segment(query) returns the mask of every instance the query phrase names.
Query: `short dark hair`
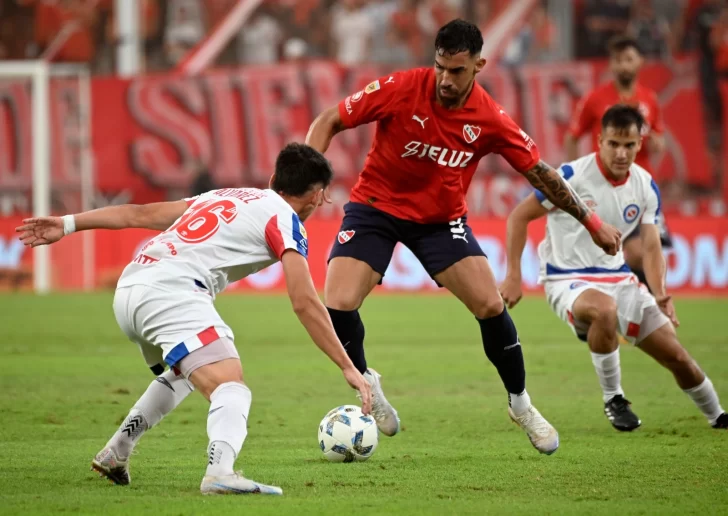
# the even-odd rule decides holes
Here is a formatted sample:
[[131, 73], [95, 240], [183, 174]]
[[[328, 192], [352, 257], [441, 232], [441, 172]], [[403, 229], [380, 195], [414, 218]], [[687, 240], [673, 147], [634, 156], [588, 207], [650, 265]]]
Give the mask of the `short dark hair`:
[[645, 123], [644, 117], [637, 108], [630, 106], [621, 104], [617, 104], [609, 108], [604, 114], [601, 120], [602, 129], [606, 129], [607, 127], [611, 127], [619, 131], [628, 131], [635, 124], [640, 134]]
[[483, 37], [481, 31], [476, 25], [461, 19], [456, 19], [451, 21], [439, 29], [435, 41], [435, 50], [442, 55], [454, 55], [466, 51], [472, 56], [481, 53], [483, 45]]
[[330, 184], [333, 178], [333, 170], [328, 160], [319, 152], [310, 146], [299, 143], [289, 143], [278, 154], [275, 165], [275, 173], [270, 187], [275, 191], [289, 196], [298, 197], [304, 195], [314, 186], [320, 184], [325, 188]]
[[629, 35], [623, 34], [621, 35], [617, 35], [610, 39], [607, 46], [610, 56], [620, 53], [630, 48], [634, 49], [640, 54], [642, 53], [639, 45], [636, 39]]

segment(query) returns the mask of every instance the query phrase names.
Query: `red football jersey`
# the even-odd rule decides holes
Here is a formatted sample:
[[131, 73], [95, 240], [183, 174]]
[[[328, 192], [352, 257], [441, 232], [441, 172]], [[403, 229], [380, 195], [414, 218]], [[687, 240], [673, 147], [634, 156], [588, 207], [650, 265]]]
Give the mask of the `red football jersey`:
[[[615, 104], [624, 104], [633, 106], [638, 108], [648, 124], [642, 129], [642, 135], [646, 136], [652, 131], [659, 134], [664, 131], [660, 108], [655, 91], [637, 84], [634, 96], [630, 98], [622, 97], [612, 81], [596, 88], [579, 102], [568, 130], [575, 138], [579, 138], [589, 131], [592, 135], [594, 152], [598, 151], [598, 138], [601, 131], [601, 119], [604, 113]], [[636, 159], [636, 163], [650, 171], [649, 151], [645, 141]]]
[[420, 223], [440, 223], [454, 220], [468, 212], [465, 196], [480, 159], [491, 152], [500, 153], [518, 172], [525, 172], [537, 164], [540, 158], [535, 144], [486, 92], [477, 82], [464, 106], [457, 110], [447, 110], [436, 102], [435, 73], [433, 68], [420, 68], [395, 73], [372, 82], [363, 90], [348, 97], [339, 104], [339, 112], [344, 125], [349, 128], [376, 121], [376, 135], [357, 183], [351, 192], [351, 201], [368, 204], [399, 218]]

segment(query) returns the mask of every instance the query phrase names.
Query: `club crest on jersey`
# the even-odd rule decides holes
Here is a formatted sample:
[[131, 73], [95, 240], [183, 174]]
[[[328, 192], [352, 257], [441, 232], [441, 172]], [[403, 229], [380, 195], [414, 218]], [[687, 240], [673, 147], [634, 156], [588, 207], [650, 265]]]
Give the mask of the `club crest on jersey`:
[[360, 101], [364, 94], [364, 92], [362, 91], [358, 91], [358, 92], [353, 95], [352, 94], [351, 100], [352, 102], [356, 102]]
[[339, 232], [338, 237], [338, 241], [340, 244], [344, 244], [351, 240], [355, 234], [355, 230], [347, 230]]
[[381, 87], [379, 80], [376, 80], [371, 83], [364, 88], [364, 93], [369, 94], [374, 92], [380, 89]]
[[638, 205], [634, 204], [630, 204], [626, 206], [623, 212], [623, 217], [626, 223], [630, 223], [634, 222], [640, 214], [640, 209]]
[[466, 124], [463, 128], [463, 134], [464, 138], [467, 143], [472, 143], [480, 136], [481, 132], [481, 128], [477, 126]]

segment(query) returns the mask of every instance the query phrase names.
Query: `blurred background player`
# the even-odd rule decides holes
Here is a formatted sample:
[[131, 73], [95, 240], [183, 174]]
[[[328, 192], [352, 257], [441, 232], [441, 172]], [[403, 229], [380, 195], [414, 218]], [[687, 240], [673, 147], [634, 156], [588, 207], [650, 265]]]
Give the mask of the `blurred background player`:
[[253, 482], [232, 470], [247, 434], [247, 422], [252, 395], [244, 383], [240, 359], [233, 341], [233, 332], [215, 310], [213, 299], [229, 284], [281, 260], [293, 309], [317, 346], [340, 367], [348, 383], [361, 393], [364, 414], [370, 411], [370, 387], [351, 362], [335, 334], [328, 315], [315, 290], [307, 265], [308, 245], [303, 222], [324, 202], [324, 193], [333, 176], [329, 163], [318, 151], [300, 144], [290, 144], [279, 153], [270, 190], [226, 188], [181, 201], [110, 207], [62, 217], [28, 219], [19, 230], [23, 243], [33, 247], [52, 243], [77, 230], [141, 228], [166, 230], [146, 244], [139, 255], [128, 265], [118, 283], [113, 306], [117, 321], [131, 341], [137, 343], [147, 364], [157, 376], [134, 406], [112, 438], [92, 462], [93, 469], [120, 485], [130, 484], [128, 457], [141, 436], [175, 408], [196, 388], [211, 403], [206, 426], [209, 438], [207, 470], [201, 485], [202, 494], [283, 494], [280, 488]]
[[612, 255], [618, 251], [620, 234], [612, 227], [602, 223], [551, 167], [541, 161], [534, 141], [522, 131], [474, 79], [486, 64], [481, 55], [483, 37], [476, 25], [457, 19], [441, 27], [435, 39], [435, 67], [398, 72], [382, 77], [321, 114], [311, 126], [305, 142], [324, 153], [338, 132], [376, 121], [376, 136], [358, 181], [351, 194], [339, 234], [330, 255], [325, 288], [325, 300], [336, 331], [355, 365], [373, 386], [373, 414], [383, 434], [392, 436], [400, 430], [398, 414], [385, 398], [377, 372], [367, 367], [363, 345], [365, 329], [358, 311], [366, 297], [382, 279], [398, 241], [411, 250], [430, 276], [463, 302], [479, 322], [486, 355], [498, 371], [508, 393], [510, 418], [525, 430], [535, 448], [544, 453], [553, 453], [558, 447], [558, 433], [533, 406], [526, 391], [524, 359], [516, 328], [502, 301], [494, 277], [484, 253], [468, 225], [465, 195], [480, 158], [498, 152], [550, 200], [587, 228], [596, 243]]
[[[610, 68], [612, 75], [612, 80], [598, 87], [581, 99], [575, 112], [565, 139], [565, 148], [568, 160], [573, 161], [579, 157], [578, 146], [579, 139], [586, 134], [590, 134], [595, 152], [600, 148], [598, 140], [601, 130], [601, 117], [607, 109], [616, 104], [626, 104], [638, 108], [646, 121], [643, 131], [644, 142], [635, 162], [647, 170], [652, 171], [651, 161], [665, 150], [664, 130], [660, 105], [655, 92], [639, 82], [639, 71], [643, 63], [643, 57], [636, 39], [625, 35], [619, 35], [610, 40], [608, 47]], [[643, 266], [643, 251], [638, 227], [633, 234], [627, 235], [623, 243], [624, 256], [627, 264], [635, 273], [642, 283], [647, 284]], [[658, 225], [663, 247], [670, 248], [672, 244], [664, 219], [664, 215], [660, 214]]]
[[538, 191], [530, 195], [509, 215], [507, 243], [508, 273], [500, 292], [510, 308], [521, 299], [521, 260], [527, 238], [528, 223], [544, 216], [548, 217], [546, 239], [538, 246], [541, 265], [540, 280], [544, 283], [547, 300], [553, 311], [572, 328], [578, 338], [588, 343], [603, 392], [605, 414], [616, 429], [629, 432], [640, 426], [641, 420], [632, 412], [621, 385], [621, 374], [617, 336], [619, 332], [673, 373], [678, 384], [702, 412], [714, 428], [728, 428], [728, 415], [724, 413], [712, 383], [678, 341], [673, 325], [678, 325], [671, 297], [667, 294], [664, 280], [666, 267], [657, 224], [661, 207], [659, 190], [649, 173], [634, 162], [640, 150], [645, 120], [637, 109], [629, 106], [617, 105], [608, 109], [602, 118], [598, 152], [561, 166], [561, 173], [578, 195], [591, 202], [607, 222], [614, 224], [624, 235], [629, 235], [640, 224], [640, 237], [644, 253], [645, 274], [653, 295], [640, 285], [625, 263], [621, 252], [611, 257], [590, 244], [590, 235]]

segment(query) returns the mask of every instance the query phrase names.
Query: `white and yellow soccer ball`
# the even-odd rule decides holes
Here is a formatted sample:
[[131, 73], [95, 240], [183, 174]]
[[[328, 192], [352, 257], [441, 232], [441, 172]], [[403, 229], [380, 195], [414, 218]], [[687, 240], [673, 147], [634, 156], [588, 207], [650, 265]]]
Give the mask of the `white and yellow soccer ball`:
[[343, 405], [328, 412], [319, 425], [318, 434], [319, 446], [326, 459], [332, 462], [342, 462], [367, 461], [374, 453], [378, 444], [378, 429], [372, 416], [363, 414], [360, 407], [352, 405]]

